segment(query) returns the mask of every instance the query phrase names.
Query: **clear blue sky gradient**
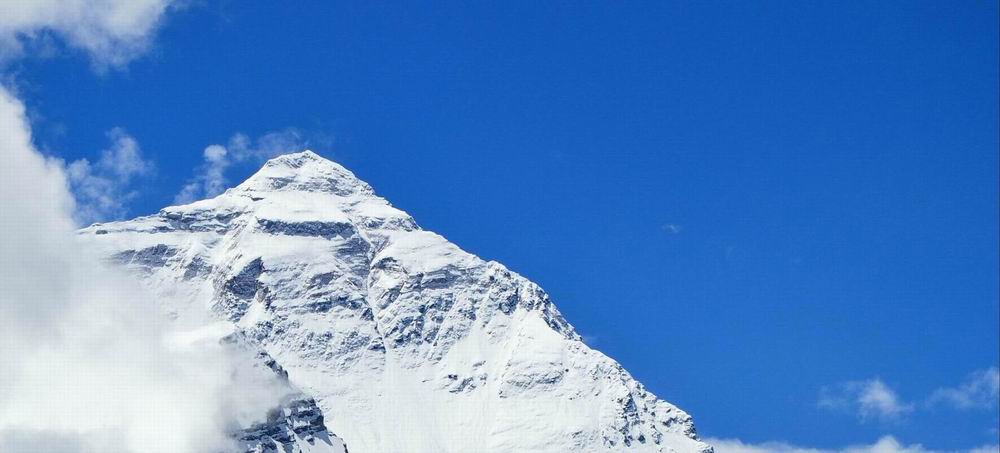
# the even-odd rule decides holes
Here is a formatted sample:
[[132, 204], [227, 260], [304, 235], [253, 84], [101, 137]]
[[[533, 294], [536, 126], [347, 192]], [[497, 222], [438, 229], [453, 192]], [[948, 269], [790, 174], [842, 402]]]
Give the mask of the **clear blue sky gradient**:
[[[693, 413], [703, 435], [758, 441], [779, 439], [822, 448], [872, 441], [884, 433], [932, 448], [966, 448], [996, 441], [997, 411], [920, 410], [898, 423], [879, 423], [816, 407], [820, 387], [879, 376], [906, 400], [918, 402], [938, 387], [957, 385], [970, 373], [1000, 362], [998, 297], [998, 2], [959, 2], [528, 2], [348, 3], [316, 2], [205, 2], [170, 16], [151, 53], [119, 72], [95, 75], [83, 54], [18, 62], [17, 79], [33, 116], [39, 146], [65, 158], [94, 157], [107, 143], [104, 131], [120, 125], [135, 137], [159, 168], [132, 205], [131, 214], [148, 214], [169, 203], [200, 162], [203, 148], [240, 130], [252, 136], [290, 126], [333, 139], [316, 150], [348, 167], [425, 227], [486, 258], [498, 260], [541, 284], [591, 344], [618, 360], [656, 393]], [[245, 165], [228, 174], [236, 182], [255, 170]]]

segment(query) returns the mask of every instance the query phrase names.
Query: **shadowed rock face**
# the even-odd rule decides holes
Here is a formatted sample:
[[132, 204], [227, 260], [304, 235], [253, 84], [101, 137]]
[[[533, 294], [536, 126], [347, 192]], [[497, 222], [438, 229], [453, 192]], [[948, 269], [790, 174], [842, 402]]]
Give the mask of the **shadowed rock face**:
[[233, 438], [245, 446], [244, 450], [248, 453], [268, 453], [272, 452], [281, 453], [290, 453], [304, 451], [303, 442], [311, 447], [324, 444], [331, 450], [335, 448], [334, 441], [343, 452], [343, 443], [331, 437], [324, 424], [322, 413], [312, 398], [294, 400], [270, 412], [267, 421], [233, 434]]
[[[346, 169], [308, 151], [274, 158], [248, 180], [217, 198], [165, 209], [153, 216], [89, 227], [80, 237], [102, 249], [106, 255], [139, 272], [153, 289], [187, 300], [205, 302], [285, 370], [289, 381], [311, 397], [325, 416], [325, 424], [350, 444], [352, 452], [587, 451], [709, 452], [711, 448], [698, 441], [690, 416], [650, 393], [615, 361], [586, 346], [540, 287], [499, 264], [472, 256], [434, 233], [421, 230], [410, 216], [392, 206]], [[309, 425], [309, 420], [289, 418], [294, 409], [286, 407], [256, 431], [280, 444], [290, 434], [279, 426]]]
[[316, 452], [347, 453], [346, 445], [340, 438], [330, 433], [325, 424], [323, 414], [314, 399], [301, 394], [291, 396], [278, 407], [270, 411], [267, 415], [266, 421], [257, 423], [250, 427], [233, 432], [231, 436], [244, 452], [251, 453], [295, 453]]
[[[242, 354], [246, 356], [252, 356], [257, 368], [274, 376], [292, 390], [284, 397], [279, 405], [268, 412], [264, 421], [255, 423], [248, 427], [233, 430], [230, 435], [240, 450], [249, 453], [347, 453], [347, 448], [342, 439], [331, 433], [325, 425], [323, 413], [314, 399], [295, 389], [289, 381], [287, 372], [272, 358], [265, 351], [259, 350], [254, 354]], [[231, 348], [246, 351], [255, 350], [254, 342], [241, 333], [237, 332], [222, 339], [223, 344]]]

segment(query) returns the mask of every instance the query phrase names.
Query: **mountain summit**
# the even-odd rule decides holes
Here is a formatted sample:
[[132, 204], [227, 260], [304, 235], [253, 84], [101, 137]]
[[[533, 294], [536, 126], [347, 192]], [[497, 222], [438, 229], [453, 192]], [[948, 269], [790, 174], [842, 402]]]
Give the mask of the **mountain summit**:
[[[181, 317], [191, 304], [206, 304], [220, 318], [229, 322], [242, 340], [259, 349], [323, 411], [318, 420], [345, 441], [351, 452], [523, 452], [617, 451], [705, 453], [712, 449], [698, 440], [690, 415], [650, 393], [614, 360], [586, 346], [540, 287], [494, 261], [485, 261], [460, 249], [439, 235], [421, 229], [409, 215], [393, 207], [347, 169], [306, 150], [274, 158], [243, 183], [212, 199], [164, 209], [154, 215], [126, 221], [94, 225], [81, 231], [81, 238], [99, 247], [108, 258], [141, 275], [144, 282], [171, 302], [165, 309]], [[300, 444], [286, 451], [309, 451], [310, 445]]]
[[371, 187], [356, 177], [353, 173], [336, 163], [323, 158], [312, 151], [307, 151], [283, 155], [267, 161], [260, 171], [238, 186], [235, 190], [244, 191], [301, 191], [314, 192], [319, 191], [337, 194], [342, 196], [359, 193], [373, 194]]

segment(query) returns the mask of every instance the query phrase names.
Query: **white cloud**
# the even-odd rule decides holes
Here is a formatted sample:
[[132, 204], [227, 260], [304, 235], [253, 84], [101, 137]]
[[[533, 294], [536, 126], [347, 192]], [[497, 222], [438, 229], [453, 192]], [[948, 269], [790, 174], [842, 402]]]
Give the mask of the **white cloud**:
[[729, 439], [707, 438], [703, 440], [714, 448], [715, 453], [820, 453], [824, 450], [813, 449], [795, 446], [787, 443], [772, 441], [756, 444], [746, 443], [738, 439]]
[[230, 164], [227, 149], [221, 145], [209, 145], [203, 152], [204, 162], [198, 170], [196, 176], [182, 187], [181, 191], [175, 196], [174, 204], [187, 204], [202, 198], [215, 196], [224, 191], [227, 183], [224, 174], [226, 169]]
[[289, 128], [278, 131], [269, 132], [253, 140], [243, 133], [234, 134], [225, 146], [217, 144], [209, 145], [203, 152], [204, 163], [196, 170], [196, 174], [174, 198], [174, 204], [186, 204], [200, 199], [213, 197], [222, 193], [227, 187], [228, 182], [225, 176], [226, 169], [235, 164], [248, 163], [260, 163], [266, 160], [285, 153], [301, 151], [308, 148], [309, 142], [301, 131], [293, 128]]
[[77, 208], [74, 217], [79, 224], [86, 225], [96, 221], [122, 218], [127, 212], [126, 203], [138, 194], [130, 188], [134, 178], [151, 174], [155, 165], [144, 159], [138, 142], [121, 128], [115, 128], [107, 133], [111, 143], [109, 147], [101, 152], [101, 156], [95, 164], [86, 159], [79, 159], [66, 165], [66, 173], [73, 193], [77, 202]]
[[[904, 445], [892, 436], [883, 436], [873, 444], [848, 446], [836, 449], [821, 449], [798, 446], [782, 442], [767, 442], [756, 444], [745, 443], [737, 439], [723, 439], [709, 438], [704, 440], [714, 447], [716, 453], [833, 453], [837, 452], [844, 453], [947, 453], [943, 451], [925, 449], [921, 444]], [[995, 444], [962, 451], [948, 452], [953, 453], [965, 452], [972, 453], [997, 453], [1000, 448]]]
[[901, 400], [895, 391], [878, 378], [868, 380], [848, 382], [831, 388], [827, 387], [821, 389], [819, 403], [820, 408], [851, 411], [855, 412], [862, 421], [877, 419], [881, 421], [894, 421], [900, 419], [914, 410], [914, 405]]
[[53, 36], [68, 46], [86, 52], [96, 68], [121, 67], [148, 49], [153, 35], [162, 22], [168, 9], [177, 3], [170, 0], [0, 0], [0, 59], [7, 60], [23, 56], [27, 47], [39, 43], [44, 47]]
[[964, 383], [952, 388], [940, 388], [934, 391], [928, 399], [929, 406], [947, 405], [959, 410], [980, 409], [989, 409], [997, 406], [1000, 395], [1000, 369], [993, 367], [988, 369], [977, 371], [971, 374]]
[[[0, 358], [0, 452], [21, 453], [41, 451], [84, 452], [204, 452], [225, 450], [230, 443], [226, 432], [233, 424], [265, 413], [285, 391], [274, 379], [261, 379], [218, 343], [185, 346], [166, 341], [177, 329], [190, 330], [206, 322], [200, 316], [184, 317], [170, 323], [158, 310], [158, 303], [131, 278], [108, 267], [75, 235], [74, 206], [63, 164], [42, 156], [32, 145], [23, 104], [0, 86], [0, 159], [6, 164], [0, 167]], [[94, 165], [113, 175], [133, 175], [141, 167], [123, 135], [107, 153], [121, 158]]]
[[663, 224], [662, 229], [668, 233], [672, 234], [676, 234], [680, 233], [683, 229], [681, 225], [669, 223], [664, 225]]

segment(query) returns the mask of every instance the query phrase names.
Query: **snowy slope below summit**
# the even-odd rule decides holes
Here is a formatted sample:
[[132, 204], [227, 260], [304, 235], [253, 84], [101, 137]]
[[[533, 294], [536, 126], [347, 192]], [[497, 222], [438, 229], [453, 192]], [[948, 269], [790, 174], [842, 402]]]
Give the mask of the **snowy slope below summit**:
[[[706, 452], [711, 448], [698, 441], [690, 416], [648, 392], [615, 361], [585, 345], [538, 286], [501, 265], [468, 254], [435, 233], [421, 230], [409, 215], [393, 207], [345, 168], [308, 151], [274, 158], [248, 180], [216, 198], [164, 209], [153, 216], [93, 226], [81, 231], [81, 237], [103, 250], [107, 257], [136, 271], [154, 290], [194, 303], [205, 303], [254, 341], [287, 371], [290, 381], [316, 399], [326, 418], [327, 426], [344, 439], [352, 452], [418, 452], [603, 451]], [[181, 315], [187, 308], [179, 304], [165, 308]]]

